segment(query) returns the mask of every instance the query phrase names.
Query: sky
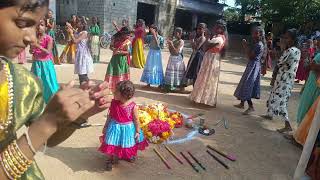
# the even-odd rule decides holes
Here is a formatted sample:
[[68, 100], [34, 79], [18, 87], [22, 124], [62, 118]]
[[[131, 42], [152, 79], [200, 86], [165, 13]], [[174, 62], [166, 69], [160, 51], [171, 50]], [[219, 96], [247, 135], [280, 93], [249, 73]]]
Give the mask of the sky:
[[235, 3], [234, 5], [235, 1], [236, 0], [226, 0], [226, 2], [225, 0], [226, 4], [232, 7], [235, 7]]

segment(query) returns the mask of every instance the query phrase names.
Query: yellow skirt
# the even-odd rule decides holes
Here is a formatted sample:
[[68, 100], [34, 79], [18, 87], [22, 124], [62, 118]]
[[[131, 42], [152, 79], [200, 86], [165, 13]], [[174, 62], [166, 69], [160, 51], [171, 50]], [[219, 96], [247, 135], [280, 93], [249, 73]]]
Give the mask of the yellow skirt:
[[76, 52], [76, 44], [72, 42], [69, 42], [67, 46], [64, 49], [59, 59], [60, 59], [60, 62], [74, 64], [75, 60]]
[[146, 61], [146, 59], [144, 53], [144, 44], [142, 40], [142, 38], [138, 38], [138, 40], [137, 38], [133, 45], [132, 60], [133, 66], [140, 69], [144, 68]]

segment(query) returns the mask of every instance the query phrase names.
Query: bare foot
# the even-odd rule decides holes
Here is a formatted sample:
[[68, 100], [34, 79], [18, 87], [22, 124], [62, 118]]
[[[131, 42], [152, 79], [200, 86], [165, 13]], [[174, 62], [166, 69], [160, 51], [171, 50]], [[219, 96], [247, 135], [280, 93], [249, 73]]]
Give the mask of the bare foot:
[[260, 115], [261, 118], [269, 120], [273, 120], [273, 117], [268, 115]]
[[252, 107], [250, 107], [245, 111], [244, 110], [243, 115], [249, 115], [256, 110]]
[[292, 131], [292, 128], [290, 127], [285, 127], [281, 129], [277, 129], [277, 132], [282, 133], [288, 132]]
[[244, 109], [244, 105], [242, 104], [237, 104], [239, 105], [235, 105], [233, 106], [240, 109]]

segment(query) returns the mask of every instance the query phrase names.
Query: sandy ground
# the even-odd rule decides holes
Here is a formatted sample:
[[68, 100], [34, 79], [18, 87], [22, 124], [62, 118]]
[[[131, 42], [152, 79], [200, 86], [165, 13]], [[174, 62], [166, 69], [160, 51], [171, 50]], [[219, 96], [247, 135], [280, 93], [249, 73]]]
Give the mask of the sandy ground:
[[[289, 142], [276, 132], [276, 128], [282, 127], [281, 120], [266, 121], [257, 116], [265, 113], [266, 109], [265, 103], [270, 89], [269, 85], [271, 73], [270, 71], [266, 77], [262, 78], [262, 99], [254, 101], [256, 112], [251, 116], [243, 116], [239, 110], [232, 106], [239, 102], [232, 96], [245, 68], [246, 60], [237, 54], [230, 53], [222, 62], [219, 90], [219, 100], [218, 107], [214, 109], [193, 104], [187, 99], [188, 95], [174, 94], [163, 94], [156, 91], [157, 89], [145, 90], [140, 82], [141, 69], [131, 69], [131, 77], [137, 88], [135, 99], [137, 103], [160, 102], [168, 104], [170, 108], [189, 114], [205, 113], [206, 123], [210, 126], [215, 128], [216, 134], [209, 137], [197, 135], [195, 139], [179, 144], [170, 145], [176, 152], [185, 151], [191, 151], [205, 166], [208, 170], [197, 173], [185, 162], [183, 166], [176, 162], [162, 146], [150, 145], [147, 150], [139, 154], [139, 157], [135, 163], [120, 162], [111, 173], [104, 171], [105, 157], [97, 151], [99, 144], [98, 138], [101, 134], [102, 127], [92, 127], [79, 130], [63, 143], [54, 148], [49, 148], [44, 154], [40, 153], [36, 158], [47, 180], [102, 180], [111, 179], [115, 180], [130, 179], [144, 180], [142, 179], [161, 180], [175, 179], [232, 180], [291, 180], [293, 175], [301, 150]], [[224, 161], [230, 166], [230, 170], [226, 170], [206, 153], [206, 144], [214, 145], [225, 151], [235, 154], [238, 158], [236, 162]], [[91, 79], [99, 81], [103, 80], [108, 63], [111, 57], [111, 51], [103, 50], [100, 64], [95, 64], [95, 73], [90, 75]], [[73, 74], [73, 65], [64, 64], [56, 67], [59, 83], [65, 83], [78, 77]], [[296, 85], [289, 106], [290, 116], [294, 121], [301, 85]], [[167, 158], [173, 169], [168, 170], [153, 151], [153, 147], [159, 148], [161, 153]], [[90, 123], [105, 123], [105, 113], [101, 113], [90, 119]], [[182, 138], [191, 131], [183, 128], [175, 130], [175, 138]], [[229, 121], [230, 128], [226, 129], [222, 126], [213, 126], [223, 117]], [[163, 56], [164, 67], [166, 67], [169, 54], [164, 51]], [[190, 58], [186, 55], [185, 62]], [[30, 69], [30, 63], [25, 66]], [[186, 89], [191, 91], [192, 87]]]

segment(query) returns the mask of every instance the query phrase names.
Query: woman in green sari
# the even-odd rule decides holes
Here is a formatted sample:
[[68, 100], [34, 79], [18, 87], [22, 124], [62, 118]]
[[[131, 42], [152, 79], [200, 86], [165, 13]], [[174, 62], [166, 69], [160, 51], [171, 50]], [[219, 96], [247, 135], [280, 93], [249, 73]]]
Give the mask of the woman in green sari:
[[[313, 61], [311, 62], [310, 67], [311, 71], [310, 72], [301, 96], [297, 115], [297, 123], [300, 124], [308, 111], [320, 94], [320, 53], [318, 52], [315, 57]], [[317, 48], [319, 51], [320, 47], [320, 37], [317, 41]]]
[[[20, 65], [11, 63], [11, 60], [19, 55], [19, 52], [27, 46], [35, 43], [36, 37], [36, 27], [47, 12], [49, 0], [2, 0], [0, 3], [0, 22], [3, 24], [0, 27], [0, 40], [1, 44], [0, 51], [0, 180], [7, 180], [15, 179], [28, 180], [40, 180], [44, 179], [43, 175], [35, 163], [33, 158], [37, 151], [47, 142], [48, 146], [53, 146], [58, 144], [71, 135], [78, 128], [79, 119], [85, 119], [109, 107], [111, 98], [105, 83], [94, 87], [88, 84], [82, 85], [84, 90], [73, 88], [73, 83], [63, 86], [60, 90], [45, 107], [42, 95], [42, 87], [39, 81], [26, 69]], [[18, 137], [16, 133], [23, 126], [29, 127], [22, 136]]]
[[97, 17], [93, 17], [92, 20], [92, 24], [89, 28], [90, 38], [90, 49], [94, 64], [95, 63], [99, 63], [100, 61], [100, 35], [101, 33]]

